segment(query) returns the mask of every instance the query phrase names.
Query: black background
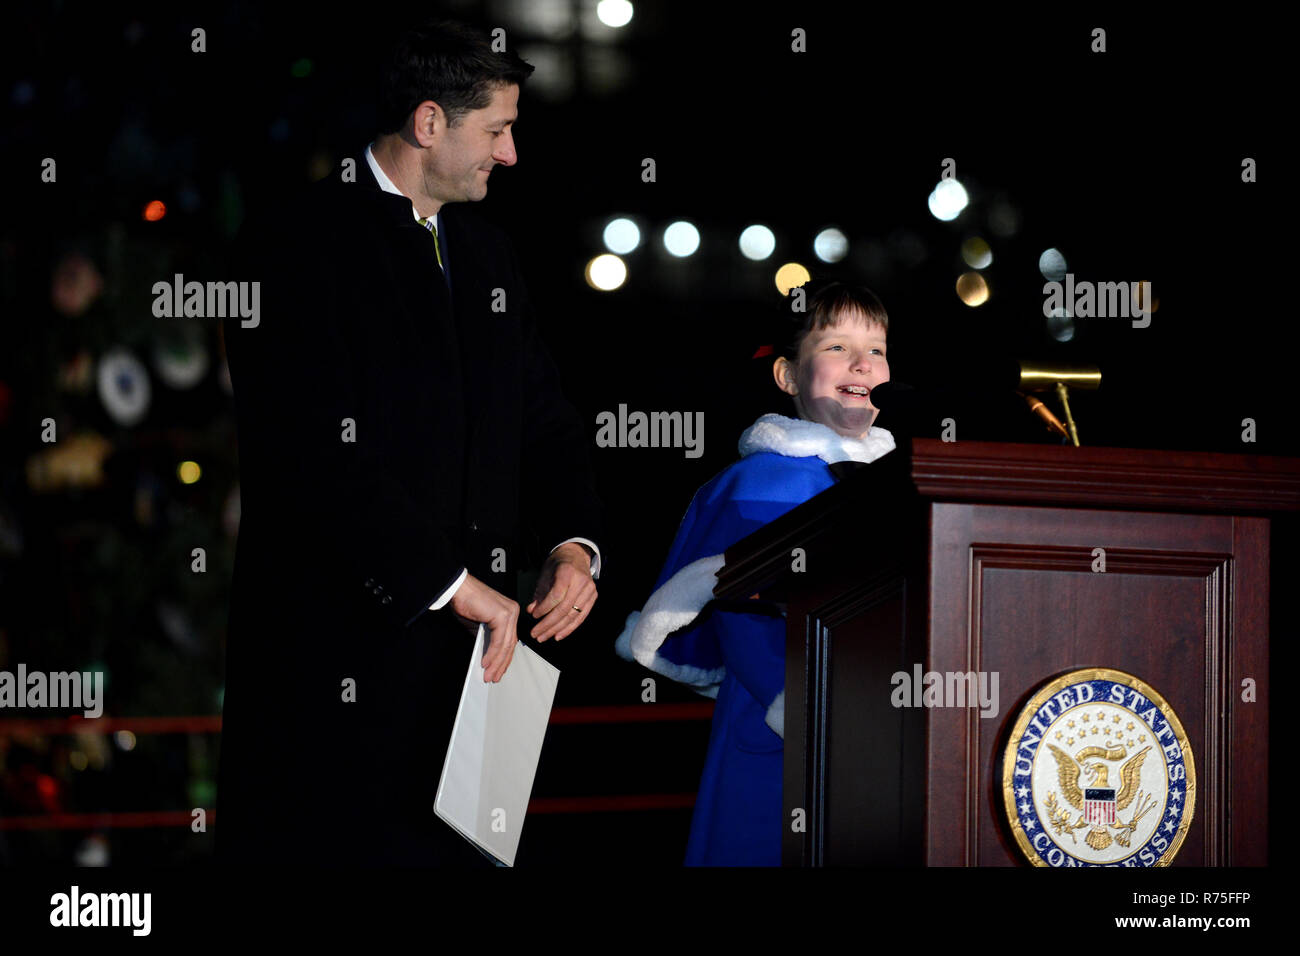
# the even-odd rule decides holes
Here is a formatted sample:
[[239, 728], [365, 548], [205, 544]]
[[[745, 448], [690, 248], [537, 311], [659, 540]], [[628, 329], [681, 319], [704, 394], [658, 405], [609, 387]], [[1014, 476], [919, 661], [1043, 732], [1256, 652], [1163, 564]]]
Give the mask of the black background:
[[[1276, 138], [1288, 118], [1279, 89], [1278, 25], [1249, 10], [1204, 20], [1103, 9], [947, 10], [917, 5], [641, 3], [631, 24], [607, 44], [565, 41], [581, 66], [572, 96], [552, 101], [525, 86], [515, 136], [519, 165], [494, 171], [480, 211], [511, 232], [567, 392], [591, 427], [598, 485], [610, 511], [599, 603], [583, 629], [549, 653], [564, 672], [558, 705], [639, 703], [643, 672], [611, 654], [624, 617], [644, 601], [693, 490], [735, 458], [738, 433], [764, 410], [789, 413], [753, 350], [769, 341], [782, 304], [770, 277], [777, 263], [797, 258], [821, 275], [868, 281], [889, 307], [892, 377], [914, 383], [974, 382], [1009, 357], [1096, 363], [1104, 385], [1074, 404], [1084, 444], [1295, 456], [1298, 436], [1289, 416], [1292, 272], [1283, 262], [1294, 210]], [[16, 382], [15, 413], [5, 436], [7, 469], [35, 448], [42, 332], [20, 319], [48, 296], [49, 268], [68, 243], [109, 221], [126, 224], [129, 248], [166, 249], [178, 272], [219, 274], [231, 250], [227, 225], [287, 185], [307, 182], [311, 157], [356, 158], [373, 135], [376, 59], [395, 26], [411, 15], [441, 12], [505, 28], [513, 45], [538, 45], [510, 5], [485, 3], [334, 8], [248, 4], [117, 7], [74, 3], [14, 8], [3, 15], [5, 73], [36, 85], [30, 105], [5, 101], [3, 155], [6, 310], [0, 372]], [[704, 727], [639, 725], [555, 739], [538, 779], [539, 794], [693, 790], [706, 738]], [[1038, 254], [1054, 245], [1080, 280], [1152, 280], [1160, 307], [1145, 330], [1116, 319], [1079, 320], [1073, 341], [1056, 343], [1044, 328]], [[689, 460], [680, 449], [596, 449], [595, 415], [628, 408], [705, 413], [705, 455]], [[671, 866], [681, 855], [689, 811], [603, 817], [604, 867]], [[591, 291], [581, 276], [608, 217], [631, 214], [652, 231], [628, 260], [629, 282], [613, 294]], [[954, 295], [961, 240], [976, 234], [992, 244], [991, 301], [971, 310]], [[1050, 442], [1029, 423], [974, 401], [958, 415], [959, 436]], [[563, 866], [586, 831], [537, 818], [520, 862]], [[153, 426], [230, 415], [229, 400], [210, 377], [202, 390], [151, 411]], [[933, 219], [925, 202], [949, 156], [972, 204], [954, 223]], [[672, 260], [655, 246], [661, 227], [681, 216], [701, 228], [701, 250], [689, 260]], [[777, 254], [762, 264], [741, 258], [735, 237], [753, 221], [777, 233]], [[832, 223], [849, 235], [850, 258], [832, 267], [815, 263], [811, 237]], [[190, 186], [204, 201], [157, 224], [141, 222], [138, 209]], [[999, 201], [1019, 211], [1019, 232], [999, 240], [988, 233], [987, 212]], [[149, 864], [177, 858], [172, 841], [145, 842], [127, 858]], [[58, 188], [38, 182], [43, 156], [59, 156]], [[207, 30], [207, 53], [190, 53], [190, 30]], [[1242, 159], [1257, 160], [1259, 183], [1242, 183]], [[1090, 53], [1092, 28], [1106, 29], [1107, 52]], [[807, 30], [807, 53], [790, 51], [792, 28]], [[217, 200], [231, 181], [240, 200], [233, 212]], [[289, 74], [301, 56], [314, 64], [305, 80]], [[621, 72], [621, 84], [602, 84], [601, 63]], [[1242, 443], [1244, 418], [1256, 421], [1256, 443]], [[656, 182], [641, 179], [645, 157], [656, 160]], [[134, 292], [143, 316], [152, 297], [144, 284]], [[70, 334], [101, 342], [111, 334], [92, 329]], [[662, 683], [660, 700], [691, 700]]]

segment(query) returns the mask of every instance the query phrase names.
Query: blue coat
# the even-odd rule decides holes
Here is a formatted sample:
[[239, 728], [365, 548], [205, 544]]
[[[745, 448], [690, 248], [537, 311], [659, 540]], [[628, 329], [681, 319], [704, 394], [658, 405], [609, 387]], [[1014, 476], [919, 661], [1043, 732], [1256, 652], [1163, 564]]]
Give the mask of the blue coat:
[[699, 488], [682, 521], [652, 596], [640, 613], [632, 613], [616, 647], [620, 654], [717, 699], [706, 760], [692, 819], [686, 859], [688, 865], [779, 865], [781, 856], [785, 630], [785, 618], [714, 610], [700, 618], [700, 612], [710, 599], [725, 549], [835, 483], [827, 462], [846, 460], [873, 460], [894, 447], [892, 435], [874, 428], [863, 442], [843, 439], [821, 424], [767, 415], [741, 437], [742, 458]]

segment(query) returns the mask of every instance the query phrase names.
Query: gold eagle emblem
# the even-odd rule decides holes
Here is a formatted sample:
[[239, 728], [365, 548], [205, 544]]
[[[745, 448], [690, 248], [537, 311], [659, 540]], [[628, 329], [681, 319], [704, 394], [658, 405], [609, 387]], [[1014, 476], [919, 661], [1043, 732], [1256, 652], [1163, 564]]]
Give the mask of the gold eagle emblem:
[[[1108, 750], [1095, 746], [1084, 748], [1072, 757], [1053, 744], [1047, 743], [1057, 763], [1058, 780], [1062, 795], [1069, 805], [1080, 812], [1078, 820], [1071, 824], [1069, 809], [1059, 806], [1054, 792], [1048, 795], [1049, 821], [1058, 835], [1067, 834], [1074, 840], [1074, 830], [1090, 826], [1084, 842], [1095, 850], [1102, 851], [1112, 843], [1112, 837], [1107, 826], [1099, 826], [1085, 819], [1083, 809], [1084, 793], [1078, 782], [1082, 774], [1090, 787], [1109, 788], [1108, 779], [1110, 768], [1105, 761], [1118, 761], [1128, 756], [1125, 747], [1119, 746]], [[1125, 810], [1137, 798], [1134, 814], [1126, 824], [1121, 820], [1114, 826], [1117, 831], [1113, 841], [1127, 848], [1138, 821], [1155, 803], [1154, 798], [1142, 793], [1139, 784], [1141, 766], [1152, 747], [1149, 745], [1129, 759], [1119, 770], [1121, 786], [1115, 798], [1116, 812]]]

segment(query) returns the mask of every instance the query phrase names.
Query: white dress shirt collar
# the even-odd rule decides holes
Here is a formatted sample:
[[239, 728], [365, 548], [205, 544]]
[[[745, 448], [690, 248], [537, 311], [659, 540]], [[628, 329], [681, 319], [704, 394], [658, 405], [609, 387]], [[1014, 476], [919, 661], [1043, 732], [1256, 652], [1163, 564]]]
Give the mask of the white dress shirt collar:
[[[381, 189], [386, 192], [397, 195], [405, 195], [396, 186], [381, 168], [373, 154], [373, 142], [367, 146], [365, 154], [368, 163]], [[412, 208], [413, 218], [417, 221], [421, 218], [412, 201]], [[436, 223], [441, 228], [441, 222]]]

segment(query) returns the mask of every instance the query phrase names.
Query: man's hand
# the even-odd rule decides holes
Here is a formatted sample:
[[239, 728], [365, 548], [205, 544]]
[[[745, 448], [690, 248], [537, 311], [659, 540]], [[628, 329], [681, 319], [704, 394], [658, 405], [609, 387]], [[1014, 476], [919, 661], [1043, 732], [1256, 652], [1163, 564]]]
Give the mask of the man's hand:
[[476, 630], [479, 622], [487, 625], [489, 642], [482, 661], [485, 682], [498, 682], [510, 664], [517, 641], [516, 628], [520, 609], [517, 602], [506, 597], [472, 575], [467, 576], [448, 604], [462, 621]]
[[541, 643], [551, 637], [561, 640], [574, 630], [586, 619], [597, 596], [597, 590], [591, 575], [591, 559], [588, 552], [576, 542], [567, 542], [552, 552], [543, 565], [534, 595], [534, 600], [525, 608], [533, 617], [542, 619], [532, 629], [529, 634]]

